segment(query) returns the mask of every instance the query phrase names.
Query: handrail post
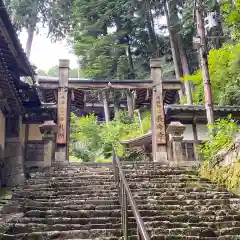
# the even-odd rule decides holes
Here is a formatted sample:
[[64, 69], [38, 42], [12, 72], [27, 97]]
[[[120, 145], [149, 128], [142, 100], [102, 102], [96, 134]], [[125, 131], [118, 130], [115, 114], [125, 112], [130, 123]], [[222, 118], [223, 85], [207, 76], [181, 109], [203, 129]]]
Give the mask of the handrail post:
[[143, 240], [140, 232], [138, 226], [137, 229], [137, 240]]
[[126, 191], [124, 187], [123, 189], [123, 194], [122, 198], [123, 202], [123, 223], [124, 239], [127, 240], [128, 240], [128, 209], [127, 200]]
[[117, 171], [118, 173], [117, 169], [116, 156], [116, 155], [115, 151], [113, 151], [113, 160], [114, 174], [115, 182], [118, 183], [118, 174]]
[[117, 183], [118, 193], [121, 210], [121, 221], [123, 233], [124, 240], [128, 240], [128, 203], [129, 203], [137, 224], [137, 236], [138, 240], [150, 240], [150, 238], [139, 213], [136, 202], [134, 199], [128, 184], [125, 177], [120, 161], [115, 151], [114, 147], [113, 146], [114, 151], [113, 158], [114, 171], [116, 183]]

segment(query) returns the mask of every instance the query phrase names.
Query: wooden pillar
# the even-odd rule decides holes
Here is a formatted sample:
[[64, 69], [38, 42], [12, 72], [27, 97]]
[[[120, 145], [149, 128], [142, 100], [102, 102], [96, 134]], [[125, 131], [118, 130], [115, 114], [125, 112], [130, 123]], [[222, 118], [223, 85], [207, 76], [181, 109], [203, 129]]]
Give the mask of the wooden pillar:
[[61, 163], [67, 163], [68, 161], [68, 152], [69, 134], [69, 130], [70, 100], [68, 88], [69, 70], [69, 64], [70, 64], [69, 60], [61, 59], [63, 60], [59, 60], [59, 78], [58, 97], [58, 101], [57, 122], [58, 123], [57, 130], [57, 137], [56, 141], [57, 145], [57, 149], [55, 157], [55, 161]]
[[104, 110], [105, 121], [107, 124], [110, 120], [109, 111], [108, 102], [106, 96], [106, 94], [103, 90], [102, 94], [102, 98]]
[[150, 64], [151, 70], [151, 79], [152, 77], [154, 88], [153, 86], [152, 101], [152, 145], [153, 161], [158, 162], [167, 162], [167, 158], [166, 137], [165, 116], [164, 112], [163, 91], [161, 68], [160, 60], [158, 59], [152, 59]]

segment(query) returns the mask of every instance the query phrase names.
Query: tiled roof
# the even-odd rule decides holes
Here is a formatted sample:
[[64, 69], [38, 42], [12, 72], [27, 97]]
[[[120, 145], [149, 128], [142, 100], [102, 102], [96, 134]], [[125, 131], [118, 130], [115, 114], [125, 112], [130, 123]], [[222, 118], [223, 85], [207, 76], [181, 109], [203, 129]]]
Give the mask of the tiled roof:
[[[204, 111], [206, 110], [205, 105], [186, 105], [174, 104], [172, 105], [165, 105], [165, 112], [168, 113], [170, 111], [184, 111], [189, 112]], [[229, 105], [223, 106], [216, 106], [218, 105], [214, 106], [214, 111], [219, 112], [240, 112], [240, 106], [227, 106]]]
[[17, 63], [17, 65], [19, 69], [20, 76], [31, 76], [31, 78], [34, 74], [34, 71], [23, 49], [16, 32], [7, 12], [3, 2], [4, 1], [0, 0], [0, 25], [1, 35], [2, 35], [4, 39], [1, 39], [0, 43], [0, 47], [5, 53], [5, 54], [9, 56], [5, 58], [9, 60], [9, 61], [13, 61], [8, 57], [12, 55]]

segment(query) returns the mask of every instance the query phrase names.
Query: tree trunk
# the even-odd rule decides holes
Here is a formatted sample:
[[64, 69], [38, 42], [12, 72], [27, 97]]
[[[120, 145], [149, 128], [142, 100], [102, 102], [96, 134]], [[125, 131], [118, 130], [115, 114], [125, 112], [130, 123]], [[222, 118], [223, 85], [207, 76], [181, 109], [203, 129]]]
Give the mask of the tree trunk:
[[28, 35], [28, 36], [25, 49], [26, 55], [29, 59], [30, 58], [31, 50], [33, 41], [34, 33], [36, 29], [37, 22], [38, 8], [38, 1], [34, 0], [36, 1], [32, 2], [32, 12], [31, 19], [29, 19], [30, 21], [30, 25], [29, 23], [27, 31]]
[[[170, 21], [170, 19], [169, 12], [167, 2], [164, 5], [164, 9], [167, 21], [167, 23], [169, 34], [171, 48], [173, 60], [175, 71], [176, 79], [179, 80], [180, 80], [181, 76], [182, 76], [182, 72], [180, 55], [177, 42], [176, 41], [176, 35], [171, 27], [172, 24], [175, 24]], [[181, 88], [179, 91], [179, 97], [181, 101], [183, 98], [183, 92]]]
[[29, 27], [27, 31], [28, 32], [28, 36], [26, 44], [25, 52], [27, 57], [30, 58], [32, 43], [33, 43], [34, 31], [35, 31], [33, 27]]
[[151, 7], [148, 1], [146, 1], [147, 20], [147, 30], [148, 28], [149, 37], [151, 45], [151, 52], [153, 55], [153, 57], [158, 57], [159, 55], [158, 51], [157, 40], [155, 31], [153, 23], [153, 18], [151, 10]]
[[[179, 50], [180, 54], [182, 67], [184, 77], [186, 75], [190, 75], [189, 67], [187, 57], [186, 52], [183, 45], [181, 36], [180, 38], [179, 36], [178, 41]], [[187, 103], [188, 105], [192, 105], [193, 104], [192, 93], [191, 85], [189, 81], [187, 80], [184, 81], [184, 82], [186, 98], [187, 98]]]

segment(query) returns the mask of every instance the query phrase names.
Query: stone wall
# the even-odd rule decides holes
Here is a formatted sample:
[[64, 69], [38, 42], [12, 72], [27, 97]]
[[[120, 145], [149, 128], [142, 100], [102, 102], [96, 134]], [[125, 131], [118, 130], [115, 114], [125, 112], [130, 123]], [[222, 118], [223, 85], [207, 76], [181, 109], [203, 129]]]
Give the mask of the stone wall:
[[204, 163], [201, 170], [201, 176], [205, 178], [207, 178], [219, 184], [224, 186], [230, 190], [238, 194], [240, 194], [240, 139], [236, 139], [236, 141], [228, 148], [219, 152], [215, 157], [213, 160], [208, 163]]
[[23, 146], [19, 138], [8, 138], [5, 143], [4, 156], [4, 161], [2, 167], [2, 185], [5, 186], [13, 186], [20, 185], [24, 184], [25, 180], [24, 169], [24, 159], [23, 161], [24, 150]]
[[28, 141], [26, 147], [27, 145], [26, 156], [26, 161], [25, 163], [27, 168], [30, 167], [42, 167], [44, 163], [44, 141], [42, 140], [34, 140], [32, 141]]

